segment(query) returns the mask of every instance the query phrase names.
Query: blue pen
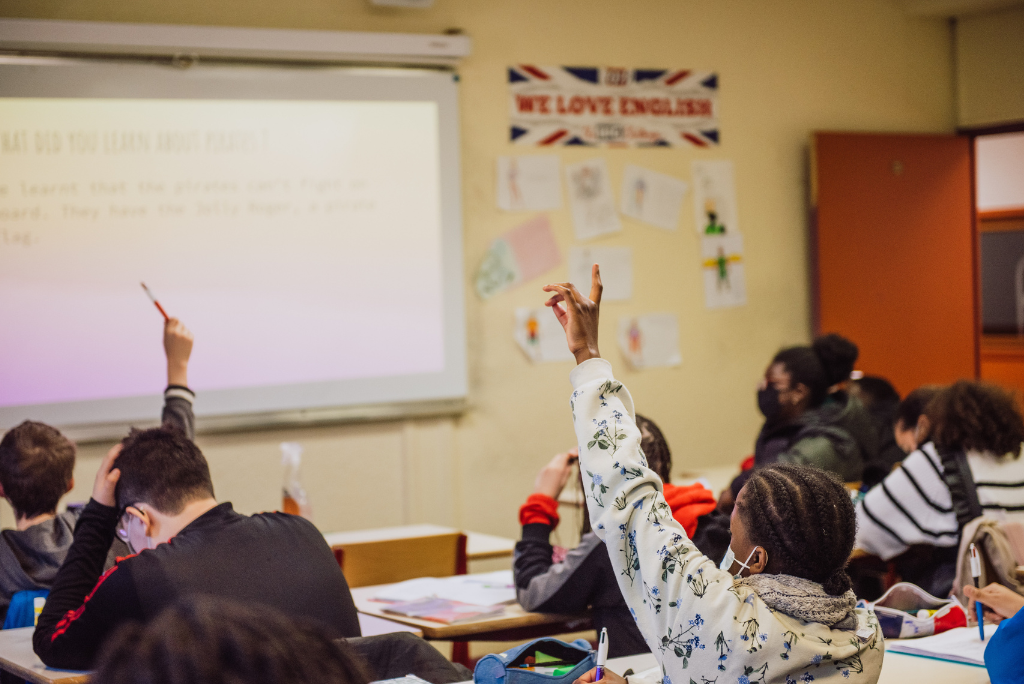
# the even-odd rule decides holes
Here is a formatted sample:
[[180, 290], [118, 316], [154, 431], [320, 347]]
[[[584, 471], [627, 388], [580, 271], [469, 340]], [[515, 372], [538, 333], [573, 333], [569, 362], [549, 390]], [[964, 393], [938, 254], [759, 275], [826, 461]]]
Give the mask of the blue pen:
[[[979, 590], [979, 580], [981, 569], [980, 559], [975, 545], [971, 542], [970, 547], [970, 557], [971, 571], [975, 588]], [[983, 611], [983, 604], [977, 600], [975, 602], [980, 637], [981, 641], [985, 641]]]
[[604, 679], [604, 672], [607, 658], [608, 648], [608, 638], [606, 628], [602, 628], [599, 641], [595, 676], [595, 682]]

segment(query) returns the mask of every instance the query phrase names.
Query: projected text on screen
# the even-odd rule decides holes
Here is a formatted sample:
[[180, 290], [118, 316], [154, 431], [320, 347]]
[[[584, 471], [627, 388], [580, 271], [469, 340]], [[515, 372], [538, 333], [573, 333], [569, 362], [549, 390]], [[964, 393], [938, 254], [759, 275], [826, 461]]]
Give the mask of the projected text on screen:
[[144, 279], [171, 315], [181, 318], [197, 335], [189, 380], [200, 391], [440, 372], [445, 366], [438, 114], [435, 102], [359, 102], [60, 99], [4, 98], [0, 100], [0, 390], [0, 407], [150, 395], [163, 386], [162, 320], [138, 286]]

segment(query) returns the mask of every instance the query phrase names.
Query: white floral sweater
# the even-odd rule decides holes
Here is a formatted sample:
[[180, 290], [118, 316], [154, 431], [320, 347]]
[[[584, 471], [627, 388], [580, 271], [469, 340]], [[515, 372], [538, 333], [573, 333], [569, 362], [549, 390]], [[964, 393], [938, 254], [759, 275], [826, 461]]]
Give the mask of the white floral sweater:
[[641, 435], [635, 423], [633, 403], [627, 389], [613, 378], [611, 365], [601, 358], [581, 363], [571, 374], [573, 388], [571, 403], [592, 526], [606, 544], [622, 592], [644, 638], [658, 660], [664, 684], [807, 684], [812, 681], [877, 682], [884, 653], [883, 636], [872, 611], [858, 607], [845, 623], [853, 629], [834, 629], [820, 623], [808, 622], [773, 609], [748, 585], [736, 581], [699, 552], [673, 517], [663, 496], [661, 479], [649, 469], [640, 446]]

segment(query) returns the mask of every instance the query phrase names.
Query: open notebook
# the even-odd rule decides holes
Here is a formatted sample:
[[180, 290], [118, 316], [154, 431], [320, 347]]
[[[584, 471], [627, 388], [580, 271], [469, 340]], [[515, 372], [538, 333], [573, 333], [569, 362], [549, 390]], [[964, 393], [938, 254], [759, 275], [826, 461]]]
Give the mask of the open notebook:
[[980, 666], [984, 666], [984, 652], [989, 640], [999, 626], [995, 624], [986, 624], [985, 629], [986, 640], [982, 643], [977, 626], [956, 628], [936, 635], [918, 638], [894, 640], [886, 640], [885, 647], [887, 652], [901, 653]]

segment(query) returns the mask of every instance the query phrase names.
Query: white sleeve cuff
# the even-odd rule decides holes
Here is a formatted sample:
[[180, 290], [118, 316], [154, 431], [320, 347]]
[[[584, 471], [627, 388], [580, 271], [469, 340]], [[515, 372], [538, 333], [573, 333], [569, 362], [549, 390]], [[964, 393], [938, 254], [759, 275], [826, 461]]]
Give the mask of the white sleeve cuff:
[[578, 365], [570, 374], [570, 380], [574, 390], [588, 383], [597, 380], [614, 380], [611, 364], [606, 359], [600, 358], [591, 358]]
[[165, 400], [168, 398], [174, 397], [186, 400], [191, 404], [193, 403], [195, 396], [191, 390], [187, 388], [179, 386], [169, 386], [164, 393]]

